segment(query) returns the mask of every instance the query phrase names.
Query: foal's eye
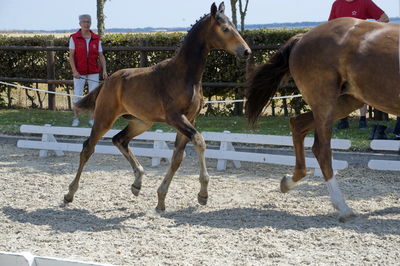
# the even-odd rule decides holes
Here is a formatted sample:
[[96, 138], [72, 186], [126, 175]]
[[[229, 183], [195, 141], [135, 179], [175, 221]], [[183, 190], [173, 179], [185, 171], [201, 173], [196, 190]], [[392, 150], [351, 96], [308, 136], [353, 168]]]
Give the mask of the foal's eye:
[[226, 27], [221, 30], [225, 33], [229, 32], [229, 28]]

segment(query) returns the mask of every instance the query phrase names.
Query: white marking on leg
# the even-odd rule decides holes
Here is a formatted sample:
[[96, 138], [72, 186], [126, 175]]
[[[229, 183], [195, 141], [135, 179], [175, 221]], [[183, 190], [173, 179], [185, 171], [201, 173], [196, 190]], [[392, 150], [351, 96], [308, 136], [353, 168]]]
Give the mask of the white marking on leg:
[[336, 179], [334, 175], [331, 179], [326, 182], [329, 194], [330, 194], [332, 205], [339, 211], [340, 217], [342, 217], [347, 216], [353, 214], [352, 210], [349, 208], [344, 199], [339, 187]]
[[290, 190], [296, 186], [297, 186], [297, 182], [295, 182], [293, 181], [293, 177], [288, 175], [287, 177], [286, 175], [286, 185], [289, 190]]

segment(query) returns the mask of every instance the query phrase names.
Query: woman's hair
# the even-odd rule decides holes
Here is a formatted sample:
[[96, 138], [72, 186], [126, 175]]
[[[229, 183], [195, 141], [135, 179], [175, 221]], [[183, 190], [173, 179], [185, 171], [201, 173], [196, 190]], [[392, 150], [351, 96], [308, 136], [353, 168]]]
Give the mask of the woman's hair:
[[91, 16], [88, 14], [83, 14], [79, 16], [79, 22], [84, 19], [89, 19], [91, 22]]

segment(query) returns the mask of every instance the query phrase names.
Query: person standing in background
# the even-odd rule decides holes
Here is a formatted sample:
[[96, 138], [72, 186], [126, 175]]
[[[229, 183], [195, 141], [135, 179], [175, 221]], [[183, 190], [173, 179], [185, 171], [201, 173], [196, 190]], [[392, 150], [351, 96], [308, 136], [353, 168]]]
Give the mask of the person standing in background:
[[[106, 61], [102, 49], [100, 38], [101, 37], [90, 30], [91, 22], [91, 16], [87, 14], [79, 15], [79, 24], [81, 28], [75, 33], [70, 36], [69, 47], [70, 54], [69, 55], [69, 59], [74, 81], [74, 95], [76, 95], [73, 99], [73, 103], [77, 102], [83, 94], [83, 90], [87, 79], [88, 82], [89, 92], [95, 89], [99, 84], [99, 75], [101, 70], [103, 79], [108, 77], [106, 69]], [[75, 112], [72, 124], [75, 127], [79, 125], [79, 119], [77, 114]], [[93, 118], [91, 118], [88, 123], [93, 127]]]
[[[379, 22], [389, 23], [389, 19], [385, 12], [381, 9], [371, 0], [336, 0], [332, 5], [330, 15], [328, 21], [338, 18], [343, 17], [351, 17], [361, 19], [374, 19]], [[360, 114], [359, 129], [367, 129], [366, 115], [367, 111], [367, 105], [364, 105], [360, 110]], [[349, 128], [348, 117], [341, 119], [336, 128], [337, 129], [342, 129]]]
[[400, 115], [399, 117], [398, 115], [397, 120], [394, 130], [395, 137], [392, 139], [396, 140], [400, 140]]

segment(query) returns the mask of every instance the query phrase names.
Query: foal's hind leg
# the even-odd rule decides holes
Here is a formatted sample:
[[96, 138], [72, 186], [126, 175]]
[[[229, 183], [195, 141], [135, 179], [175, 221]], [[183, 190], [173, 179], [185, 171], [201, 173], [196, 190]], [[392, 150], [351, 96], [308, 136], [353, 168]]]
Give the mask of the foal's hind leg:
[[111, 127], [115, 120], [115, 116], [109, 114], [108, 116], [101, 116], [100, 114], [96, 114], [96, 117], [103, 117], [103, 119], [96, 119], [92, 128], [90, 137], [83, 143], [83, 147], [80, 156], [80, 161], [78, 169], [76, 176], [72, 182], [69, 186], [69, 191], [64, 197], [64, 201], [68, 203], [73, 201], [74, 195], [79, 187], [79, 182], [82, 171], [84, 166], [90, 157], [93, 153], [96, 145], [99, 140]]
[[165, 200], [170, 184], [175, 173], [179, 167], [183, 159], [183, 156], [185, 147], [189, 140], [186, 136], [183, 135], [179, 132], [177, 132], [174, 151], [171, 162], [171, 165], [160, 186], [159, 187], [157, 192], [158, 196], [158, 203], [156, 209], [158, 212], [166, 210], [165, 209]]
[[143, 168], [129, 147], [129, 143], [132, 138], [142, 133], [151, 127], [153, 123], [144, 121], [137, 119], [133, 119], [135, 120], [130, 120], [128, 125], [121, 131], [116, 135], [112, 139], [113, 143], [121, 152], [128, 161], [132, 167], [134, 172], [135, 178], [134, 182], [131, 187], [132, 193], [137, 197], [141, 189], [142, 179], [144, 176], [144, 170]]

